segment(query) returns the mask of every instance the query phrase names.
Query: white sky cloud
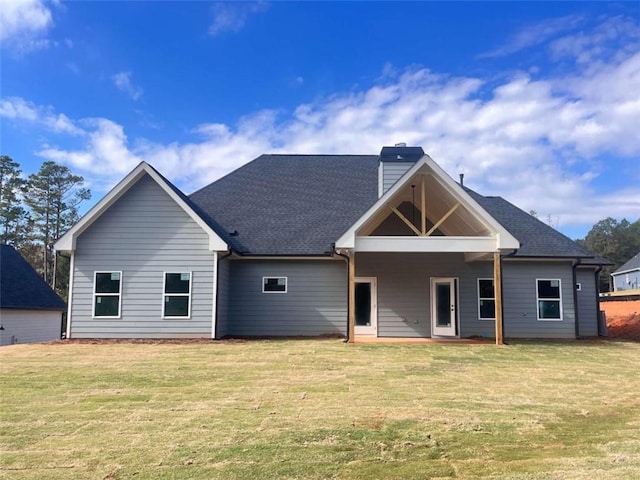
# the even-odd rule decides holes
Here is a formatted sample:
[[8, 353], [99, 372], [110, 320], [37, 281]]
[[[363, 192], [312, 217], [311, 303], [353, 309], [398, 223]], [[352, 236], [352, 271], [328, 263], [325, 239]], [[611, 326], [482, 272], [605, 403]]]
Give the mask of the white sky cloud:
[[[443, 76], [420, 67], [399, 73], [387, 67], [377, 85], [299, 105], [291, 113], [267, 110], [250, 113], [235, 124], [207, 123], [193, 127], [194, 140], [187, 142], [158, 143], [141, 138], [128, 138], [124, 126], [107, 118], [73, 120], [17, 97], [0, 101], [0, 117], [34, 123], [56, 132], [75, 135], [80, 144], [76, 149], [44, 144], [37, 155], [76, 167], [94, 183], [110, 175], [113, 183], [144, 159], [188, 192], [214, 180], [263, 153], [377, 153], [382, 146], [402, 142], [422, 147], [455, 178], [465, 172], [465, 183], [486, 195], [501, 195], [526, 210], [535, 209], [543, 219], [548, 215], [561, 226], [593, 223], [609, 215], [634, 219], [640, 217], [640, 198], [637, 187], [622, 187], [617, 191], [602, 192], [594, 186], [601, 174], [624, 174], [628, 185], [640, 185], [640, 137], [636, 132], [640, 122], [640, 53], [630, 53], [578, 75], [537, 78], [526, 72], [518, 72], [496, 84], [492, 79]], [[617, 164], [609, 165], [603, 158], [614, 155]]]
[[19, 122], [25, 122], [38, 124], [55, 133], [77, 136], [86, 133], [82, 129], [77, 126], [65, 114], [55, 114], [52, 107], [37, 106], [32, 102], [27, 101], [19, 97], [9, 97], [0, 100], [0, 117]]
[[115, 73], [112, 77], [114, 84], [119, 90], [125, 93], [130, 96], [134, 100], [138, 100], [142, 97], [143, 93], [143, 89], [141, 87], [134, 85], [131, 80], [132, 72], [123, 72]]
[[14, 48], [22, 53], [47, 47], [50, 43], [43, 36], [53, 24], [52, 12], [43, 0], [0, 0], [0, 41]]
[[492, 51], [481, 54], [479, 58], [499, 57], [513, 54], [522, 50], [533, 46], [540, 45], [557, 36], [580, 26], [584, 20], [580, 15], [569, 15], [563, 17], [546, 19], [542, 21], [529, 25], [523, 28], [514, 35], [502, 46]]
[[245, 25], [249, 17], [255, 14], [265, 11], [268, 7], [267, 1], [259, 1], [257, 2], [216, 2], [212, 8], [213, 21], [209, 27], [209, 34], [213, 36], [229, 32], [234, 33], [240, 31]]

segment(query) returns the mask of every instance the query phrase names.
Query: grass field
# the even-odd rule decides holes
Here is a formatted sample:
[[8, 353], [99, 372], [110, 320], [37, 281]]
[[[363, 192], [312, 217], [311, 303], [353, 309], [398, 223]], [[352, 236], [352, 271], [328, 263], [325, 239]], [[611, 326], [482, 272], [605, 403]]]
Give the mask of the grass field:
[[15, 479], [85, 479], [334, 478], [355, 479], [382, 478], [627, 479], [640, 478], [640, 342], [523, 343], [501, 347], [490, 345], [346, 345], [338, 340], [301, 340], [171, 344], [87, 344], [17, 345], [0, 349], [1, 399], [0, 424], [0, 477]]

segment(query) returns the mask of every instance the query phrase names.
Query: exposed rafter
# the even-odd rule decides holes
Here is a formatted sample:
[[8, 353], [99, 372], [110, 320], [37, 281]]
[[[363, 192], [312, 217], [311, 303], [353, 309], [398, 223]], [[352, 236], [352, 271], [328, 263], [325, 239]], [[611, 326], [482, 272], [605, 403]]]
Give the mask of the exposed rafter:
[[430, 235], [448, 219], [457, 209], [460, 205], [459, 201], [447, 212], [445, 214], [439, 221], [435, 223], [432, 227], [426, 234], [426, 237]]
[[422, 236], [421, 232], [396, 208], [390, 206], [390, 209], [418, 236]]

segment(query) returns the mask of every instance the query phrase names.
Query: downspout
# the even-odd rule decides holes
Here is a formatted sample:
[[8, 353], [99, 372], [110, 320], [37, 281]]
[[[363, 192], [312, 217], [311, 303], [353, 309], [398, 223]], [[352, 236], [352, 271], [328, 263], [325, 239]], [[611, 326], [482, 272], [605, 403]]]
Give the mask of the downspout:
[[[343, 254], [338, 252], [335, 247], [335, 243], [332, 243], [331, 247], [334, 254], [339, 256], [345, 259], [347, 264], [347, 286], [349, 289], [349, 274], [350, 274], [349, 270], [350, 266], [349, 259], [348, 255]], [[348, 343], [350, 339], [349, 336], [349, 311], [350, 307], [349, 302], [349, 295], [347, 295], [347, 321], [345, 337], [344, 343]]]
[[500, 302], [502, 310], [501, 321], [502, 324], [501, 327], [503, 335], [503, 345], [509, 345], [504, 339], [504, 334], [505, 330], [504, 325], [505, 318], [504, 317], [504, 291], [503, 284], [504, 286], [503, 275], [503, 260], [506, 258], [513, 257], [517, 253], [519, 249], [515, 249], [509, 253], [504, 255], [500, 255], [499, 265], [500, 271], [500, 278], [502, 284], [500, 289], [501, 295], [501, 302]]
[[[227, 253], [221, 256], [218, 256], [216, 264], [216, 271], [219, 278], [219, 272], [220, 261], [229, 257], [233, 254], [233, 251], [230, 249]], [[215, 325], [214, 340], [218, 340], [218, 330], [219, 310], [216, 305]], [[216, 278], [216, 302], [219, 297], [219, 293], [220, 283], [218, 278]]]
[[600, 307], [599, 276], [603, 266], [598, 266], [594, 273], [596, 305], [597, 309], [596, 310], [597, 324], [598, 336], [607, 336], [606, 331], [606, 327], [603, 329], [601, 329], [601, 320]]
[[574, 315], [575, 335], [577, 340], [580, 336], [579, 322], [578, 313], [577, 287], [577, 268], [581, 262], [581, 258], [577, 257], [575, 262], [572, 266], [573, 290]]

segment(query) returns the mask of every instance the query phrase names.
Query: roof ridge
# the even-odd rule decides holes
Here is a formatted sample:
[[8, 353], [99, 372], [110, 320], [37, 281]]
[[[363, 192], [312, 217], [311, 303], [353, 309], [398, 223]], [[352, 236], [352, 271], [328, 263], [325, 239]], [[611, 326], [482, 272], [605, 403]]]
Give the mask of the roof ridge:
[[369, 157], [380, 157], [376, 154], [327, 154], [323, 153], [307, 154], [283, 153], [267, 153], [260, 156], [280, 156], [311, 157], [311, 156], [316, 157], [322, 156], [325, 157]]

